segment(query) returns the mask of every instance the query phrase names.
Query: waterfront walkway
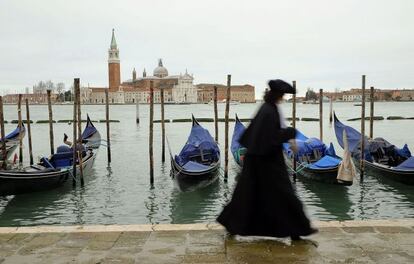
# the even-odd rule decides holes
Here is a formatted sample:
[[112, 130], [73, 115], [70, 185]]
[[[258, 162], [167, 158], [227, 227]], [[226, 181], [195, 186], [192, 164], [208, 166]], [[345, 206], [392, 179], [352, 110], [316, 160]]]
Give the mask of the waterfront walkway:
[[218, 225], [214, 224], [166, 225], [122, 225], [100, 226], [69, 226], [7, 227], [0, 228], [0, 264], [13, 263], [142, 263], [161, 264], [176, 263], [329, 263], [414, 263], [414, 218], [405, 220], [324, 222], [314, 222], [321, 232], [305, 240], [291, 243], [290, 239], [262, 239], [235, 237], [227, 237], [224, 230]]

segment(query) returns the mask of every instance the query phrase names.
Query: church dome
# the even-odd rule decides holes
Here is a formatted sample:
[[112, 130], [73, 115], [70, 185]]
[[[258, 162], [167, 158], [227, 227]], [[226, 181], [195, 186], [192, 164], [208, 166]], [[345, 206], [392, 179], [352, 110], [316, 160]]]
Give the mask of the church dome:
[[168, 76], [168, 70], [164, 67], [161, 59], [159, 59], [158, 67], [155, 68], [153, 74], [155, 76], [161, 78]]

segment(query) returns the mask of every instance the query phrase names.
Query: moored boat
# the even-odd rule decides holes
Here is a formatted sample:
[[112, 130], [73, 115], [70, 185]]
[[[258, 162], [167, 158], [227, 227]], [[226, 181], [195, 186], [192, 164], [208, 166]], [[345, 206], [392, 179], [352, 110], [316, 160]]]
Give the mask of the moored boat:
[[178, 180], [194, 181], [198, 181], [216, 177], [220, 166], [220, 151], [218, 146], [208, 131], [208, 130], [202, 127], [193, 116], [192, 119], [192, 126], [191, 131], [186, 143], [179, 154], [174, 156], [171, 155], [171, 171], [172, 177]]
[[352, 185], [352, 181], [337, 180], [339, 166], [341, 163], [341, 158], [337, 156], [332, 144], [332, 142], [328, 148], [323, 142], [316, 138], [309, 138], [297, 130], [295, 141], [298, 151], [294, 154], [289, 143], [284, 143], [283, 147], [284, 149], [285, 159], [288, 166], [293, 170], [294, 160], [296, 163], [296, 171], [293, 172], [299, 176], [311, 180], [333, 184], [348, 185]]
[[[402, 148], [399, 148], [382, 138], [369, 139], [364, 135], [364, 166], [369, 175], [380, 177], [385, 177], [395, 181], [410, 185], [414, 185], [414, 159], [406, 143]], [[336, 115], [334, 115], [334, 122], [335, 132], [339, 145], [343, 148], [343, 141], [342, 136], [344, 131], [346, 131], [350, 152], [358, 168], [360, 167], [361, 149], [361, 133], [355, 129], [340, 122]]]
[[239, 166], [243, 166], [244, 155], [246, 154], [247, 150], [247, 148], [243, 147], [240, 143], [239, 141], [246, 128], [245, 127], [236, 114], [235, 123], [230, 149], [233, 156], [236, 162]]

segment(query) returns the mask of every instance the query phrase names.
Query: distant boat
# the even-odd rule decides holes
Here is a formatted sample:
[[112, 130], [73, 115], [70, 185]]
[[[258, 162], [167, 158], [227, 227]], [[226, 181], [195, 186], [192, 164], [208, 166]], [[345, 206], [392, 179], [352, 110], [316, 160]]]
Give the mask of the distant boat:
[[[239, 101], [235, 101], [231, 100], [230, 103], [230, 105], [237, 105], [241, 103]], [[218, 104], [224, 104], [226, 103], [226, 99], [224, 99], [220, 101], [217, 101]], [[207, 104], [214, 104], [214, 100], [212, 100]]]
[[316, 104], [320, 103], [315, 100], [307, 100], [302, 102], [304, 104]]
[[[401, 149], [382, 138], [376, 138], [370, 141], [365, 135], [364, 140], [365, 141], [364, 160], [365, 170], [373, 172], [369, 175], [388, 178], [395, 181], [410, 185], [414, 185], [414, 159], [406, 143]], [[344, 147], [342, 136], [345, 129], [349, 145], [349, 149], [357, 167], [360, 163], [361, 151], [361, 133], [349, 126], [345, 125], [334, 115], [334, 124], [336, 137], [338, 142], [341, 147]]]

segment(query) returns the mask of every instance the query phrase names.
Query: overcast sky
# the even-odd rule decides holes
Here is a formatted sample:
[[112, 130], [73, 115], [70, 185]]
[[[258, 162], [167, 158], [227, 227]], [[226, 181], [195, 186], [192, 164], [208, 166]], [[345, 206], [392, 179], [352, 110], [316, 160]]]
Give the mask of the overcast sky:
[[195, 75], [195, 83], [226, 83], [226, 74], [232, 74], [232, 84], [250, 84], [256, 85], [258, 98], [269, 78], [281, 78], [288, 81], [296, 80], [302, 95], [308, 87], [327, 90], [342, 89], [361, 86], [361, 74], [367, 74], [367, 85], [382, 88], [414, 88], [414, 0], [345, 0], [341, 1], [325, 0], [278, 1], [208, 0], [201, 1], [191, 0], [121, 0], [113, 1], [91, 0], [41, 0], [0, 0], [0, 89], [1, 93], [22, 90], [41, 80], [64, 82], [68, 88], [75, 77], [80, 77], [82, 85], [107, 86], [107, 53], [110, 42], [112, 28], [114, 28], [121, 58], [121, 80], [131, 79], [131, 70], [135, 67], [140, 77], [145, 66], [149, 75], [157, 65], [157, 59], [161, 57], [170, 74], [184, 73], [186, 68]]

